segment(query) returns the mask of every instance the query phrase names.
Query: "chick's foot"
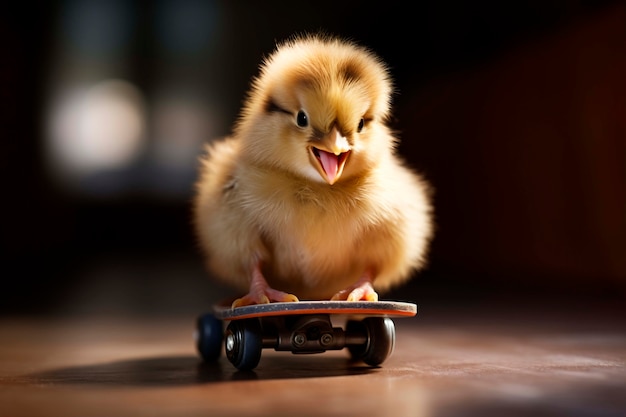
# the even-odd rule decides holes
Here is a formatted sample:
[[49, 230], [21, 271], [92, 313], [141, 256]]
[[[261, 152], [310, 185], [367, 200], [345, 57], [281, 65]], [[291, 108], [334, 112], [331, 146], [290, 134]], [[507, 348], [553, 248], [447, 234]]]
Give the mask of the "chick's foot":
[[252, 274], [249, 293], [240, 298], [236, 299], [232, 304], [232, 308], [257, 304], [267, 304], [271, 302], [299, 302], [298, 298], [294, 295], [271, 288], [265, 279], [261, 271], [260, 262], [256, 262]]
[[367, 274], [353, 285], [336, 293], [331, 299], [331, 301], [378, 301], [378, 295], [373, 288], [370, 276]]
[[235, 300], [232, 304], [232, 308], [258, 304], [267, 304], [271, 302], [298, 302], [299, 300], [295, 295], [280, 291], [268, 287], [262, 292], [251, 292]]

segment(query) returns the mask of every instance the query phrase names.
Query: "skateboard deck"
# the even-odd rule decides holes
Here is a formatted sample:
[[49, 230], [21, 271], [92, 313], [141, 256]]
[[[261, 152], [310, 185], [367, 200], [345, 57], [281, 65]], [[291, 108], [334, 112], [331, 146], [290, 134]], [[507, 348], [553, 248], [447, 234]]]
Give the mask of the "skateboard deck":
[[219, 320], [232, 320], [290, 315], [332, 314], [359, 316], [411, 317], [417, 315], [417, 306], [413, 303], [389, 301], [301, 301], [297, 302], [279, 302], [238, 307], [232, 308], [228, 302], [214, 306], [214, 313]]

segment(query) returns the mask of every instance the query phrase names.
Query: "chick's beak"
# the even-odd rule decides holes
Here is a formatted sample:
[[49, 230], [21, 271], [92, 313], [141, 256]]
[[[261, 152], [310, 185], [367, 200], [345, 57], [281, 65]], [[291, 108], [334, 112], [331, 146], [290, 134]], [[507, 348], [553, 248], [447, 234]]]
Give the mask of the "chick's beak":
[[340, 134], [334, 126], [329, 133], [313, 146], [309, 146], [309, 156], [313, 165], [328, 184], [333, 185], [340, 177], [342, 173], [350, 152], [350, 147], [346, 138]]

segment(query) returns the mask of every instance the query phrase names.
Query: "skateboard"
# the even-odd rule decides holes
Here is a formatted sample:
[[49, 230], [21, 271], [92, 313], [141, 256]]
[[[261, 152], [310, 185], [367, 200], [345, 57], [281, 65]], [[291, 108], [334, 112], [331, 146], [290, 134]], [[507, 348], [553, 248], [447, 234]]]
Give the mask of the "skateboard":
[[[262, 348], [272, 348], [277, 351], [289, 351], [295, 354], [310, 354], [347, 348], [353, 359], [362, 361], [371, 366], [379, 366], [392, 354], [395, 342], [395, 326], [392, 318], [412, 317], [417, 314], [417, 305], [412, 303], [391, 301], [378, 301], [374, 302], [362, 301], [353, 302], [341, 301], [302, 301], [298, 302], [282, 302], [245, 306], [233, 308], [227, 303], [216, 305], [211, 312], [198, 317], [195, 336], [197, 350], [205, 362], [215, 361], [220, 357], [223, 345], [228, 360], [239, 370], [252, 370], [260, 363]], [[334, 326], [342, 318], [345, 323], [343, 327]]]

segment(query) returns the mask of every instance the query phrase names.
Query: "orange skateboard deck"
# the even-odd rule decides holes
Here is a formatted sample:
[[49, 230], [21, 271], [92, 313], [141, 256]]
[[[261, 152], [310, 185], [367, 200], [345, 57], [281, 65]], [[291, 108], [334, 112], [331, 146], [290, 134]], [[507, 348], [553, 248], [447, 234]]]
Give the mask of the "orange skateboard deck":
[[367, 316], [410, 317], [417, 315], [417, 305], [412, 303], [387, 301], [358, 301], [354, 302], [344, 301], [300, 301], [298, 302], [279, 302], [246, 306], [231, 308], [229, 304], [218, 305], [214, 307], [214, 313], [219, 320], [237, 320], [249, 318], [257, 318], [274, 316], [293, 315], [328, 314], [342, 315]]
[[[391, 318], [414, 317], [417, 313], [417, 305], [405, 302], [385, 301], [370, 302], [364, 301], [351, 302], [343, 301], [300, 301], [263, 304], [232, 308], [228, 302], [213, 307], [213, 312], [200, 316], [197, 321], [196, 338], [196, 346], [204, 361], [216, 361], [222, 352], [222, 345], [230, 362], [239, 370], [252, 370], [257, 366], [261, 358], [261, 351], [265, 348], [272, 348], [277, 351], [289, 351], [295, 354], [310, 354], [347, 348], [353, 360], [360, 360], [371, 366], [378, 366], [392, 354], [395, 341], [395, 326]], [[344, 316], [347, 320], [344, 327], [336, 327], [330, 316]], [[225, 330], [225, 322], [229, 322]]]

